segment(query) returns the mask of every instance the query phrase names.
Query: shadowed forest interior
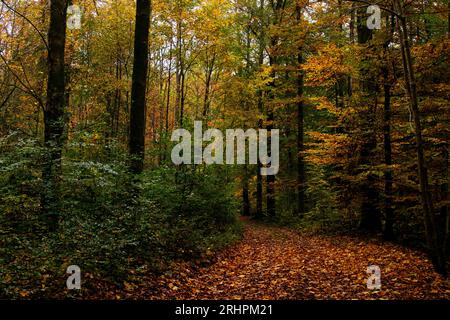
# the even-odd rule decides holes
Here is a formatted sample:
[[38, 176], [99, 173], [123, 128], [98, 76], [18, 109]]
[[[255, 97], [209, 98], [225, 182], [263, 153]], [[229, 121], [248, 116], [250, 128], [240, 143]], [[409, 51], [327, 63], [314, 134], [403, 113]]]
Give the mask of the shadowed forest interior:
[[[0, 0], [0, 298], [193, 299], [449, 299], [450, 291], [448, 277], [449, 136], [450, 126], [450, 0], [136, 0]], [[263, 162], [227, 165], [223, 153], [223, 163], [173, 164], [173, 131], [182, 128], [194, 133], [194, 121], [202, 121], [202, 129], [279, 130], [279, 169], [276, 175], [262, 175]], [[66, 289], [67, 266], [79, 265], [83, 281], [80, 290]], [[372, 291], [366, 286], [368, 265], [380, 266], [382, 287]]]

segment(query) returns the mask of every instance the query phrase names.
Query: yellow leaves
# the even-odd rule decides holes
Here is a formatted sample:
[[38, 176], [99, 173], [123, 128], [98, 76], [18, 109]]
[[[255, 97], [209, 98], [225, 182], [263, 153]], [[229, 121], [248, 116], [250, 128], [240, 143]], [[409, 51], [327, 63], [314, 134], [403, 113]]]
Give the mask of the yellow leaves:
[[316, 110], [326, 110], [331, 113], [336, 115], [340, 113], [340, 110], [336, 108], [335, 104], [330, 102], [326, 97], [313, 97], [308, 100], [314, 105], [314, 106]]
[[126, 281], [125, 280], [123, 284], [126, 291], [131, 291], [137, 288], [137, 285], [132, 283], [130, 283]]
[[306, 154], [306, 160], [312, 163], [322, 165], [328, 165], [333, 164], [342, 163], [346, 161], [346, 159], [343, 155], [347, 152], [349, 142], [347, 134], [329, 134], [317, 132], [306, 132], [311, 138], [317, 142], [307, 144], [311, 147], [309, 148]]
[[169, 283], [169, 288], [174, 291], [178, 290], [178, 287], [172, 283]]
[[254, 83], [254, 85], [257, 89], [261, 90], [266, 89], [269, 84], [273, 81], [272, 72], [273, 74], [273, 66], [267, 66], [267, 65], [262, 67], [260, 71], [257, 75], [257, 77]]
[[339, 78], [351, 72], [351, 68], [345, 64], [345, 57], [342, 49], [333, 44], [328, 44], [319, 51], [318, 55], [310, 57], [302, 67], [305, 72], [305, 85], [310, 86], [322, 86], [329, 87], [335, 85]]
[[28, 297], [29, 296], [29, 292], [27, 291], [23, 291], [25, 290], [21, 291], [19, 292], [21, 293], [19, 293], [22, 298]]

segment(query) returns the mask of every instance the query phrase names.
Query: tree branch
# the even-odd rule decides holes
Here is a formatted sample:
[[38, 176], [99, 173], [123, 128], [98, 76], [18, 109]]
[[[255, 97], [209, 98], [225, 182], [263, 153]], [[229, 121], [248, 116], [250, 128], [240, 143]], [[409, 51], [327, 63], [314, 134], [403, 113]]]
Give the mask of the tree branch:
[[21, 17], [29, 23], [38, 34], [42, 40], [48, 52], [49, 48], [47, 42], [44, 36], [40, 31], [34, 24], [31, 20], [30, 20], [24, 15], [13, 8], [9, 5], [3, 0], [0, 1], [7, 7], [7, 8], [15, 13]]

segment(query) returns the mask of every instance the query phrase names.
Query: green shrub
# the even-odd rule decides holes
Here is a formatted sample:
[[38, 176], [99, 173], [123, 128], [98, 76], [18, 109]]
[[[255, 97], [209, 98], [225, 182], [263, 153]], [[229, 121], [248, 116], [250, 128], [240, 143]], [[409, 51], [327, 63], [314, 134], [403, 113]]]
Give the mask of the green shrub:
[[0, 297], [24, 297], [24, 293], [41, 297], [52, 296], [64, 292], [67, 265], [79, 265], [84, 274], [90, 274], [100, 279], [121, 283], [132, 269], [144, 267], [157, 272], [165, 268], [170, 260], [194, 258], [210, 250], [216, 249], [232, 241], [240, 233], [236, 219], [237, 207], [232, 193], [233, 185], [223, 186], [222, 177], [207, 167], [161, 167], [145, 171], [139, 178], [128, 174], [126, 154], [120, 152], [116, 145], [103, 148], [115, 151], [108, 156], [108, 162], [101, 157], [97, 160], [89, 156], [82, 157], [71, 148], [80, 148], [77, 143], [70, 145], [65, 153], [59, 193], [60, 203], [59, 222], [57, 232], [48, 232], [40, 219], [40, 196], [42, 185], [40, 167], [43, 151], [36, 140], [26, 139], [15, 134], [0, 140], [1, 155], [0, 190]]

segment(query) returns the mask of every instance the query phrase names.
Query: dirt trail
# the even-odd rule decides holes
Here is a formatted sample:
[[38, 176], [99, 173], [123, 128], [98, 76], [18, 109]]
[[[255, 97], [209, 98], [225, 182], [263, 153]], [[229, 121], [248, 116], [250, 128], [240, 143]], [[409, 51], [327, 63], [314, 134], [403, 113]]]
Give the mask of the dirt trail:
[[[193, 267], [189, 264], [183, 264], [174, 272], [154, 279], [157, 289], [140, 291], [140, 298], [153, 299], [450, 299], [449, 282], [432, 271], [432, 266], [424, 254], [398, 246], [376, 240], [367, 241], [349, 237], [337, 236], [333, 237], [301, 236], [288, 229], [258, 224], [253, 222], [246, 222], [243, 240], [220, 253], [213, 264], [206, 267]], [[382, 287], [380, 291], [367, 290], [367, 267], [372, 264], [380, 266]], [[136, 298], [135, 293], [130, 292], [123, 297]]]

